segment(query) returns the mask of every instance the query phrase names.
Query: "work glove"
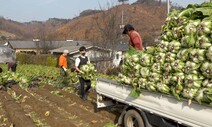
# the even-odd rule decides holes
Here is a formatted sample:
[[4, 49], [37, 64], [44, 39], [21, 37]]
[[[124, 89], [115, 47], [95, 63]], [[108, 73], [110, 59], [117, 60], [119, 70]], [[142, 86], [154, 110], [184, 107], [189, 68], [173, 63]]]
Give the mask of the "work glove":
[[67, 70], [64, 66], [63, 68], [66, 73]]
[[82, 74], [84, 74], [84, 72], [80, 70], [79, 72]]

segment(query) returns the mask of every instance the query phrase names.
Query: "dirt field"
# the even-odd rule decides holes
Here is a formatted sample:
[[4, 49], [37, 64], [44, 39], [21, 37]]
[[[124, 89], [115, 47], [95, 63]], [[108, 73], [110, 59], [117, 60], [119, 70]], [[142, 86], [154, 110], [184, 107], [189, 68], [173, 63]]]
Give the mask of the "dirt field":
[[19, 85], [13, 85], [7, 92], [0, 89], [0, 127], [34, 127], [38, 126], [43, 127], [104, 127], [106, 124], [111, 123], [113, 124], [117, 122], [118, 114], [116, 110], [111, 111], [111, 109], [106, 109], [96, 110], [96, 96], [95, 91], [91, 91], [89, 95], [88, 100], [86, 101], [81, 100], [78, 95], [74, 91], [74, 93], [67, 92], [67, 91], [55, 88], [49, 85], [42, 87], [31, 88], [27, 90], [22, 89]]

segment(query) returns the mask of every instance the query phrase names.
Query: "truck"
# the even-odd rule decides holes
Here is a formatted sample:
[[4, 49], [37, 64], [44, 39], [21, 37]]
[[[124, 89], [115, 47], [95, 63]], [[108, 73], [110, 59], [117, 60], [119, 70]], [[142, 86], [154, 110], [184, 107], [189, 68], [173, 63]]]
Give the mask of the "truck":
[[122, 84], [117, 81], [107, 79], [98, 77], [96, 81], [97, 81], [96, 85], [97, 101], [97, 109], [111, 106], [116, 106], [121, 109], [121, 112], [117, 122], [118, 125], [122, 125], [125, 127], [212, 127], [212, 108], [208, 105], [204, 104], [200, 104], [194, 101], [190, 102], [186, 99], [178, 100], [173, 96], [161, 93], [154, 92], [143, 89], [140, 94], [138, 98], [134, 98], [130, 96], [132, 90], [132, 86]]

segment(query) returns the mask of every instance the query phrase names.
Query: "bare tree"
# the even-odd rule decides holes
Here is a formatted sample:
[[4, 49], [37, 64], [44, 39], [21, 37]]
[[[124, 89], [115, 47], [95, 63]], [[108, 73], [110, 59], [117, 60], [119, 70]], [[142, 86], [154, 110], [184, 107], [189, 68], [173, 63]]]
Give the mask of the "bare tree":
[[[118, 42], [120, 39], [120, 29], [119, 27], [121, 20], [120, 21], [121, 11], [119, 11], [117, 7], [113, 7], [113, 8], [108, 7], [107, 11], [103, 11], [99, 14], [95, 15], [94, 20], [95, 26], [98, 33], [99, 31], [100, 35], [98, 39], [98, 40], [101, 44], [103, 46], [106, 48], [109, 46], [111, 46]], [[103, 10], [102, 7], [101, 9]]]
[[37, 50], [37, 54], [40, 54], [42, 51], [42, 53], [46, 53], [51, 49], [55, 47], [55, 46], [52, 41], [53, 37], [53, 35], [49, 34], [46, 33], [47, 29], [45, 25], [46, 24], [43, 24], [39, 25], [36, 33], [34, 37], [35, 38], [39, 40], [40, 41], [35, 41], [35, 43]]
[[[110, 55], [104, 55], [108, 53], [104, 53], [100, 54], [100, 57], [102, 58], [97, 58], [96, 60], [97, 66], [97, 70], [102, 71], [104, 71], [100, 69], [104, 68], [104, 70], [106, 70], [105, 68], [111, 67], [114, 54], [114, 48], [117, 43], [120, 43], [121, 37], [121, 31], [120, 27], [121, 23], [121, 17], [122, 11], [116, 6], [112, 6], [112, 7], [108, 4], [107, 8], [105, 9], [104, 10], [101, 6], [101, 12], [97, 14], [93, 17], [93, 24], [91, 29], [95, 31], [95, 32], [92, 32], [93, 34], [93, 39], [94, 45], [96, 45], [102, 47], [106, 49], [110, 49]], [[95, 33], [97, 31], [99, 36], [96, 36]], [[91, 31], [90, 33], [88, 31], [85, 33], [90, 34], [91, 34]], [[95, 58], [98, 57], [97, 55]]]

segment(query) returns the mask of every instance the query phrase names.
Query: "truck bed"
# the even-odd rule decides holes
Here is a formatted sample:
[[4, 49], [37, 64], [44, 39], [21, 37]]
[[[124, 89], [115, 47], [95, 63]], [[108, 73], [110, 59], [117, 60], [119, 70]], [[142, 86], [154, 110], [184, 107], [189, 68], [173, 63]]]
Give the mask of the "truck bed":
[[192, 102], [189, 106], [188, 104], [188, 100], [182, 99], [184, 100], [179, 101], [173, 96], [160, 93], [152, 92], [145, 90], [143, 90], [138, 98], [134, 98], [130, 96], [129, 95], [132, 89], [132, 87], [126, 85], [122, 85], [118, 83], [115, 81], [110, 80], [101, 78], [97, 78], [96, 90], [97, 94], [99, 94], [107, 97], [122, 103], [139, 108], [148, 112], [162, 116], [184, 124], [188, 126], [197, 127], [212, 127], [212, 107], [205, 105], [201, 105], [196, 102]]

